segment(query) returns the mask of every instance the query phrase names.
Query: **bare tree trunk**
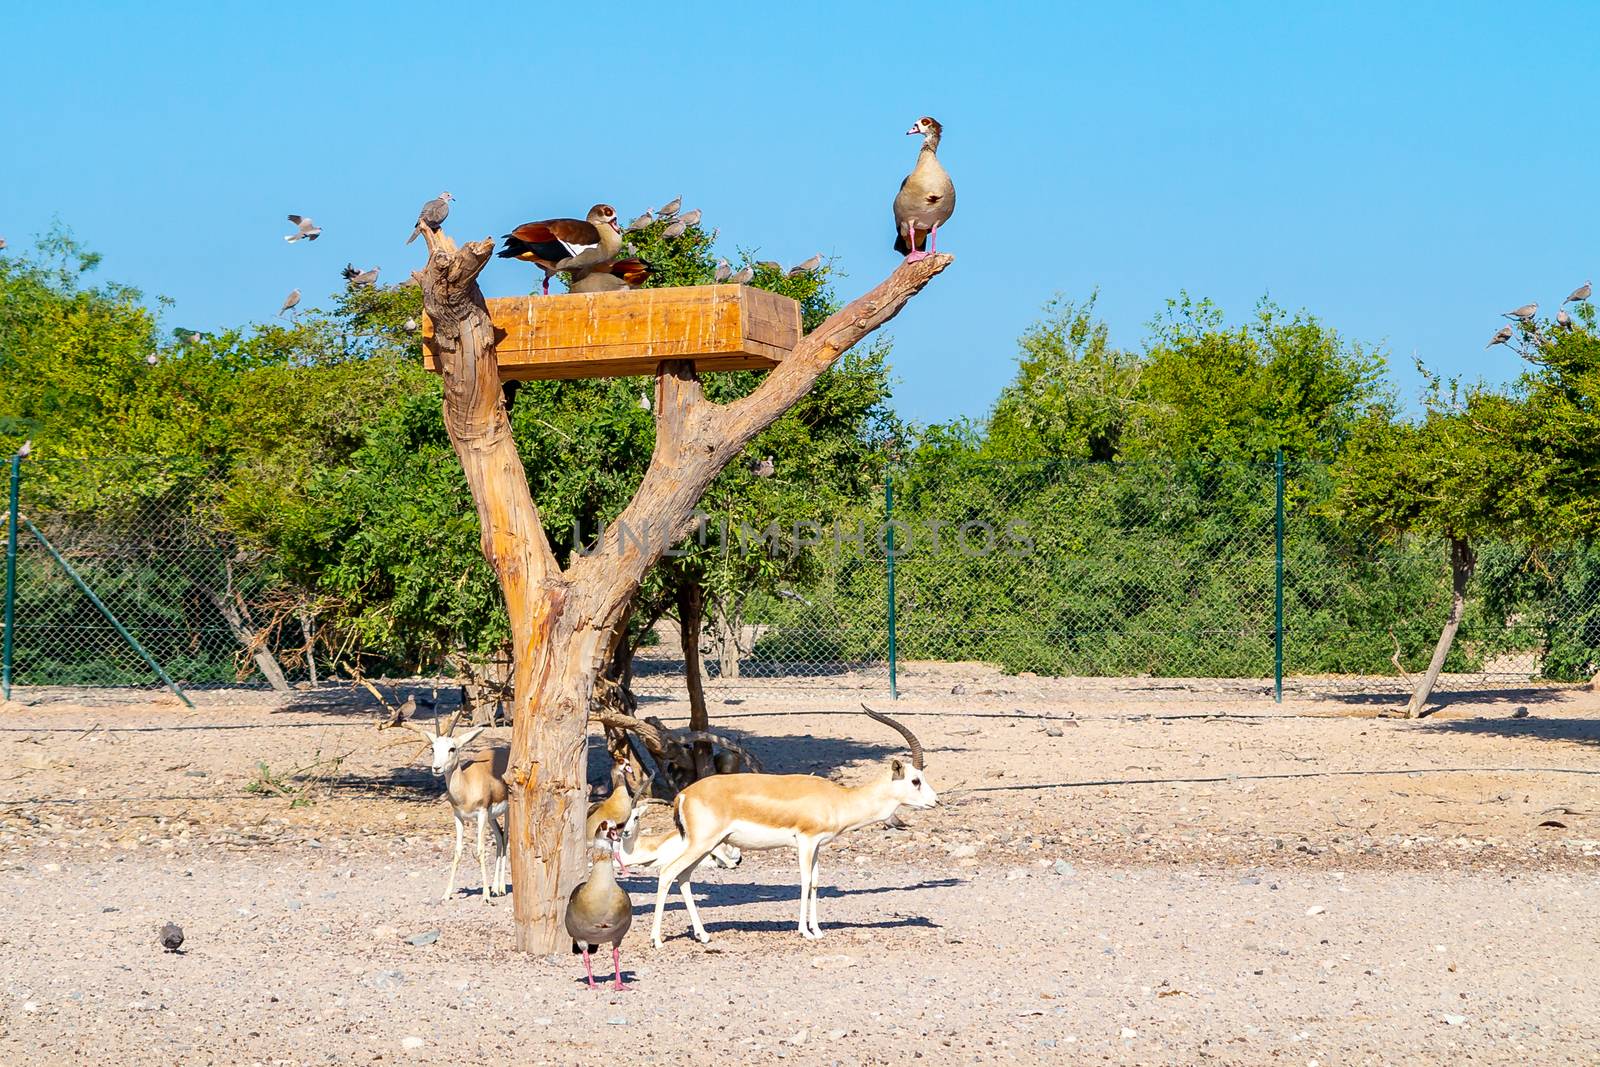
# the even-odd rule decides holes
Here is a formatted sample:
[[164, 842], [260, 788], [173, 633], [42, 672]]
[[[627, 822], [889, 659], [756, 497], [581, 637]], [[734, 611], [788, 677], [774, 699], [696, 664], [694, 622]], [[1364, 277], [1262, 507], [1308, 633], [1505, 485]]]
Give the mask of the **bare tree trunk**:
[[[690, 730], [709, 731], [709, 719], [703, 683], [700, 647], [704, 609], [704, 590], [697, 580], [689, 576], [682, 576], [677, 585], [677, 604], [686, 683], [690, 706]], [[705, 777], [712, 773], [712, 751], [709, 742], [696, 741], [693, 746], [694, 765], [693, 772], [696, 779]]]
[[715, 614], [715, 632], [719, 661], [719, 675], [724, 678], [736, 678], [740, 676], [740, 624], [738, 616], [730, 618], [726, 601], [719, 597]]
[[568, 892], [583, 872], [587, 721], [599, 678], [646, 571], [694, 528], [694, 510], [710, 483], [754, 437], [789, 409], [842, 353], [891, 318], [954, 258], [941, 254], [900, 266], [885, 282], [836, 313], [805, 338], [748, 396], [722, 405], [706, 399], [691, 361], [663, 361], [656, 374], [656, 440], [650, 466], [613, 529], [647, 532], [643, 539], [617, 536], [559, 568], [533, 501], [505, 412], [493, 324], [476, 279], [495, 249], [491, 238], [457, 247], [446, 233], [423, 228], [429, 260], [413, 277], [421, 288], [444, 386], [444, 421], [474, 499], [485, 557], [497, 575], [508, 610], [513, 642], [513, 741], [507, 777], [516, 948], [546, 954], [567, 945], [561, 914]]
[[228, 594], [206, 588], [206, 592], [241, 647], [250, 653], [258, 668], [275, 691], [288, 691], [290, 687], [280, 665], [259, 635], [244, 619], [241, 613]]
[[1475, 566], [1475, 555], [1466, 538], [1452, 537], [1450, 541], [1452, 594], [1451, 607], [1427, 670], [1415, 689], [1406, 708], [1407, 718], [1416, 718], [1421, 715], [1441, 672], [1463, 617], [1465, 605], [1465, 591]]
[[314, 686], [319, 682], [315, 652], [315, 625], [313, 613], [303, 608], [298, 613], [298, 620], [305, 640], [304, 655], [310, 684]]

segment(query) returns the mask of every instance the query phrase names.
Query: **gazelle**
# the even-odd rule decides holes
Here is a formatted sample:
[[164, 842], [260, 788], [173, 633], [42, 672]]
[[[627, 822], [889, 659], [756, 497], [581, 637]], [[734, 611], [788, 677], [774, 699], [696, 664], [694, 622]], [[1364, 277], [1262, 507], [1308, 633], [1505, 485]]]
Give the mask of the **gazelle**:
[[[445, 779], [446, 791], [454, 815], [456, 832], [454, 855], [442, 900], [450, 900], [464, 845], [464, 830], [467, 817], [475, 815], [477, 826], [477, 851], [483, 883], [483, 900], [491, 904], [493, 895], [506, 895], [506, 880], [509, 869], [507, 836], [499, 820], [506, 815], [508, 796], [505, 777], [509, 761], [509, 747], [494, 747], [463, 758], [460, 752], [488, 728], [475, 727], [458, 737], [452, 736], [454, 722], [452, 718], [448, 729], [437, 732], [411, 722], [404, 724], [429, 742], [432, 752], [432, 774]], [[495, 874], [491, 881], [485, 860], [484, 837], [486, 826], [492, 831], [495, 851]]]
[[[820, 848], [841, 834], [889, 818], [902, 805], [920, 809], [933, 807], [938, 798], [923, 774], [923, 752], [919, 741], [904, 725], [863, 705], [868, 715], [901, 733], [912, 752], [909, 767], [899, 758], [891, 760], [886, 775], [864, 785], [849, 787], [810, 775], [718, 774], [698, 781], [680, 793], [675, 803], [675, 819], [686, 843], [677, 858], [662, 864], [655, 903], [651, 942], [659, 949], [664, 905], [670, 885], [685, 886], [693, 869], [717, 846], [726, 842], [746, 851], [794, 846], [797, 850], [800, 886], [798, 931], [810, 940], [823, 936], [816, 914]], [[688, 891], [684, 893], [695, 939], [705, 944], [710, 938], [699, 921]]]

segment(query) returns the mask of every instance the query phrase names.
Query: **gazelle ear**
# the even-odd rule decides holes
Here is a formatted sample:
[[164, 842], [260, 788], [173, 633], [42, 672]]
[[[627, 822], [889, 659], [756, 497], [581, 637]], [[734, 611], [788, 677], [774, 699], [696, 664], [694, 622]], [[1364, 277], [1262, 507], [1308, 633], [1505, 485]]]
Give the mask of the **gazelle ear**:
[[896, 758], [891, 760], [891, 779], [900, 779], [906, 776], [905, 766], [900, 759]]
[[457, 747], [464, 747], [473, 741], [488, 728], [485, 726], [478, 726], [472, 728], [456, 739]]

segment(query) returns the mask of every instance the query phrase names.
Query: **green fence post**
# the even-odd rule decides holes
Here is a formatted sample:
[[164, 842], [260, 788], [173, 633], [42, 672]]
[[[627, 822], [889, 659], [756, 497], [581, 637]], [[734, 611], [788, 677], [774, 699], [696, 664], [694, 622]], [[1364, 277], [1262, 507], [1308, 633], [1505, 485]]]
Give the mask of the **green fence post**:
[[19, 537], [18, 522], [21, 458], [20, 453], [11, 457], [7, 536], [3, 650], [0, 657], [3, 662], [0, 671], [3, 677], [3, 698], [10, 700], [13, 667], [16, 581], [16, 554]]
[[187, 694], [171, 679], [160, 665], [90, 588], [31, 520], [24, 520], [33, 535], [72, 580], [78, 588], [113, 626], [116, 631], [151, 668], [175, 695], [191, 708], [195, 707]]
[[1275, 455], [1275, 686], [1275, 702], [1281, 704], [1283, 689], [1284, 632], [1284, 504], [1285, 470], [1283, 451], [1279, 448]]
[[896, 661], [895, 543], [894, 538], [892, 472], [886, 475], [885, 486], [887, 606], [889, 687], [891, 698], [898, 699]]

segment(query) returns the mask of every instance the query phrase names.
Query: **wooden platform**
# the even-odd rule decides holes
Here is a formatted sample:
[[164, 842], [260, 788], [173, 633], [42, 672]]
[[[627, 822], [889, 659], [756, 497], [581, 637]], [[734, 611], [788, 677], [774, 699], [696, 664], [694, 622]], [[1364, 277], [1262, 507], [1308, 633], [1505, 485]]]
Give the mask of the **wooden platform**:
[[[653, 374], [662, 360], [694, 359], [698, 371], [771, 369], [795, 348], [801, 336], [800, 306], [790, 298], [742, 285], [711, 285], [597, 293], [488, 299], [487, 304], [497, 331], [497, 353], [502, 379], [523, 380], [616, 377]], [[422, 330], [425, 367], [439, 371], [431, 321], [424, 317]]]

